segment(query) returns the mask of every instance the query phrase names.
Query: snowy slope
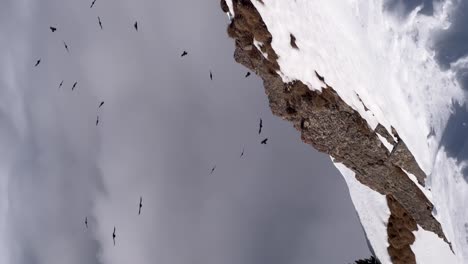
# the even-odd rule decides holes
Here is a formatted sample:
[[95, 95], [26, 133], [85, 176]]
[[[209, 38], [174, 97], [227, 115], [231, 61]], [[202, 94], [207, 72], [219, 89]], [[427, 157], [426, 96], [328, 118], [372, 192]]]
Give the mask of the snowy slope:
[[[441, 70], [434, 58], [434, 52], [427, 47], [433, 32], [450, 26], [450, 14], [454, 5], [449, 0], [436, 3], [433, 17], [418, 13], [421, 8], [417, 8], [403, 21], [395, 19], [383, 10], [383, 0], [300, 0], [290, 1], [278, 0], [258, 1], [252, 0], [273, 37], [272, 46], [279, 57], [280, 75], [285, 82], [300, 80], [314, 90], [320, 90], [324, 85], [316, 76], [315, 71], [325, 77], [325, 82], [334, 88], [344, 101], [360, 113], [372, 129], [380, 123], [390, 131], [391, 125], [395, 128], [428, 176], [425, 193], [435, 206], [434, 216], [440, 221], [447, 237], [452, 243], [458, 261], [446, 263], [468, 263], [468, 248], [465, 241], [464, 223], [468, 216], [468, 210], [463, 210], [468, 193], [467, 185], [462, 180], [460, 165], [446, 155], [444, 149], [439, 148], [440, 137], [452, 110], [452, 102], [463, 98], [462, 90], [456, 81], [454, 72]], [[446, 244], [433, 242], [439, 239], [418, 231], [414, 247], [419, 263], [441, 263], [431, 257], [434, 251], [446, 252]], [[374, 194], [362, 190], [357, 191], [348, 171], [338, 165], [348, 183], [354, 201], [358, 211], [371, 205], [360, 205], [358, 201]], [[371, 241], [379, 258], [387, 260], [385, 243]], [[290, 47], [290, 34], [294, 35], [299, 49]], [[431, 246], [432, 251], [422, 250], [426, 244]], [[379, 228], [369, 223], [366, 230]], [[428, 138], [432, 127], [436, 135]], [[227, 0], [228, 4], [232, 11], [232, 2]]]
[[334, 163], [343, 176], [348, 186], [352, 200], [369, 241], [373, 247], [375, 252], [382, 264], [387, 264], [391, 263], [390, 257], [388, 253], [387, 248], [389, 245], [387, 237], [387, 226], [390, 213], [385, 196], [378, 193], [356, 180], [354, 172], [342, 164], [340, 163]]

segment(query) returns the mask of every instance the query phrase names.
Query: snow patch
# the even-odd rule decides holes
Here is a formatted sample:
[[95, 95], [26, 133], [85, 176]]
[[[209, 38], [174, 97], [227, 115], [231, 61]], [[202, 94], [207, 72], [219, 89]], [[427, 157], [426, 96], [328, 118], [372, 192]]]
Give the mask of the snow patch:
[[359, 217], [368, 239], [372, 246], [378, 259], [380, 260], [382, 264], [391, 264], [391, 260], [387, 250], [388, 245], [389, 246], [387, 234], [387, 226], [390, 213], [385, 196], [360, 183], [355, 177], [355, 173], [344, 165], [343, 164], [334, 162], [335, 165], [344, 177], [350, 192], [351, 198]]
[[266, 59], [268, 59], [268, 54], [263, 52], [261, 48], [263, 45], [263, 43], [254, 39], [253, 41], [254, 45], [257, 49], [265, 58]]
[[418, 230], [413, 232], [416, 238], [415, 241], [411, 246], [411, 248], [414, 253], [416, 257], [416, 262], [424, 264], [434, 264], [451, 263], [449, 264], [459, 263], [456, 257], [450, 249], [449, 245], [442, 240], [435, 234], [432, 232], [427, 231], [423, 229], [418, 225]]
[[226, 3], [229, 9], [229, 12], [227, 14], [229, 19], [231, 20], [233, 19], [235, 15], [233, 5], [232, 0], [225, 0]]
[[394, 146], [389, 142], [388, 141], [387, 139], [380, 135], [381, 134], [376, 133], [382, 144], [388, 149], [391, 154], [392, 151]]

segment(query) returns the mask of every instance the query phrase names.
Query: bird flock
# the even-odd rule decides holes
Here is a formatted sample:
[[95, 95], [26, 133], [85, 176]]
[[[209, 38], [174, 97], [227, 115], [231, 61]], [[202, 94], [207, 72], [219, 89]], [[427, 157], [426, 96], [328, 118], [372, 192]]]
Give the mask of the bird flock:
[[[143, 200], [142, 196], [140, 196], [138, 207], [138, 215], [141, 215], [142, 212]], [[116, 246], [116, 228], [114, 225], [112, 235], [113, 245]], [[259, 127], [258, 134], [261, 135], [263, 126], [263, 121], [260, 117], [259, 123]], [[103, 24], [100, 16], [97, 16], [98, 25], [101, 30], [103, 30]], [[64, 41], [62, 41], [65, 49], [67, 53], [71, 53], [68, 44]], [[59, 29], [55, 26], [50, 26], [49, 28], [52, 33], [54, 33]], [[73, 91], [77, 88], [78, 82], [76, 81], [72, 84], [71, 90]], [[135, 21], [133, 25], [134, 29], [138, 32], [139, 29], [138, 25], [138, 21]], [[41, 62], [41, 57], [35, 61], [34, 67], [38, 67]], [[88, 222], [88, 218], [86, 215], [84, 222], [86, 230], [89, 227]], [[188, 53], [185, 49], [181, 54], [180, 57], [184, 57], [188, 55]], [[269, 138], [265, 138], [259, 143], [266, 145]], [[104, 101], [101, 101], [98, 106], [98, 111], [104, 105]], [[216, 165], [211, 168], [210, 175], [213, 174], [216, 168]], [[92, 9], [95, 5], [97, 0], [93, 0], [90, 6]], [[62, 88], [64, 83], [63, 79], [59, 84], [58, 89]], [[213, 74], [210, 69], [209, 74], [210, 80], [213, 80]], [[98, 126], [99, 122], [99, 115], [97, 115], [95, 125]], [[245, 149], [243, 148], [239, 158], [243, 158]], [[248, 78], [251, 74], [250, 72], [246, 72], [245, 78]]]

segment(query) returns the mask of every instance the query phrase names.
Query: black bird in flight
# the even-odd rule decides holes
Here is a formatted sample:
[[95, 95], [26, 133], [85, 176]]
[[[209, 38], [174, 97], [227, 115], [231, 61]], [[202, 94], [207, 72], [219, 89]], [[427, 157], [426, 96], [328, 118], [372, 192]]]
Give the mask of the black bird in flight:
[[262, 126], [263, 123], [261, 117], [260, 120], [259, 125], [259, 129], [258, 133], [261, 134], [263, 125]]
[[216, 164], [212, 169], [210, 173], [210, 175], [213, 173], [216, 168]]
[[212, 72], [210, 70], [210, 79], [213, 80]]
[[64, 46], [67, 52], [69, 53], [69, 49], [68, 46], [64, 40], [63, 42]]
[[98, 22], [101, 29], [102, 31], [103, 28], [101, 20], [99, 16], [98, 17]]
[[137, 20], [134, 24], [134, 27], [137, 32], [138, 30], [138, 24]]
[[315, 71], [315, 73], [317, 77], [320, 81], [325, 82], [325, 78], [317, 73], [317, 71]]
[[53, 33], [54, 32], [58, 29], [56, 28], [51, 26], [50, 29]]
[[140, 197], [139, 210], [139, 214], [138, 212], [139, 216], [141, 214], [142, 202], [142, 197]]
[[243, 157], [244, 153], [244, 149], [243, 147], [240, 157]]
[[104, 105], [104, 101], [103, 101], [100, 103], [98, 108], [100, 108]]
[[112, 235], [113, 239], [114, 246], [115, 246], [115, 242], [116, 234], [115, 235], [116, 229], [114, 225], [114, 230]]
[[182, 51], [184, 52], [181, 54], [181, 57], [183, 57], [187, 55], [188, 53], [186, 51]]
[[62, 79], [61, 83], [60, 83], [58, 88], [60, 89], [62, 86], [64, 81]]
[[96, 1], [97, 0], [93, 0], [90, 7], [91, 9], [93, 7]]
[[245, 76], [246, 79], [248, 77], [252, 74], [249, 72], [247, 72]]
[[88, 221], [86, 216], [85, 221], [85, 225], [87, 229], [88, 227]]
[[77, 82], [75, 82], [72, 87], [72, 92], [74, 90], [77, 84]]
[[99, 121], [99, 116], [97, 116], [96, 123], [96, 127], [98, 125]]
[[34, 67], [36, 67], [40, 64], [41, 60], [40, 58], [39, 61], [38, 59]]
[[262, 143], [260, 144], [265, 144], [266, 146], [268, 138], [266, 138], [260, 142]]

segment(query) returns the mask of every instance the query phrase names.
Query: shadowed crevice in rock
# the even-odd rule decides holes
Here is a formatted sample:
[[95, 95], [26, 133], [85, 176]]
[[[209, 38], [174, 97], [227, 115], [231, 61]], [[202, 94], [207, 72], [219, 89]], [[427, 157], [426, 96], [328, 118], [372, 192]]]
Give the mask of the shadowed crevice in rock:
[[[235, 15], [228, 27], [228, 35], [235, 40], [235, 49], [234, 56], [235, 60], [253, 71], [262, 78], [272, 113], [284, 119], [290, 121], [301, 134], [301, 139], [318, 150], [327, 153], [337, 162], [342, 163], [356, 173], [356, 179], [372, 189], [384, 195], [390, 195], [394, 198], [394, 202], [400, 205], [416, 223], [426, 230], [434, 232], [440, 237], [447, 241], [439, 222], [432, 215], [433, 206], [418, 187], [406, 174], [403, 169], [415, 175], [419, 183], [423, 185], [426, 177], [409, 150], [393, 128], [391, 132], [397, 140], [395, 140], [383, 126], [379, 126], [374, 130], [369, 127], [367, 122], [353, 109], [342, 100], [332, 87], [327, 85], [322, 91], [312, 91], [299, 80], [284, 84], [277, 72], [281, 69], [277, 62], [278, 56], [271, 46], [272, 37], [258, 12], [249, 0], [232, 0]], [[377, 136], [377, 132], [395, 146], [390, 153]], [[263, 43], [261, 52], [253, 46], [254, 39]], [[268, 55], [266, 59], [262, 52]]]

